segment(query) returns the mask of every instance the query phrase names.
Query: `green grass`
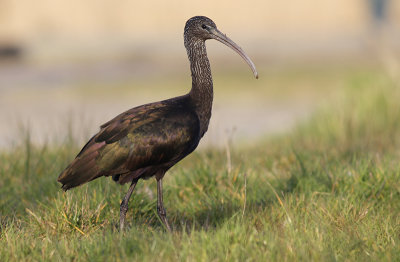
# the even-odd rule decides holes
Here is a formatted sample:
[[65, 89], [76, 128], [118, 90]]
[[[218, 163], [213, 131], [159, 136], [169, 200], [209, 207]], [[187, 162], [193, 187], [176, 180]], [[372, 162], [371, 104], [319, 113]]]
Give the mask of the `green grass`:
[[298, 126], [293, 132], [260, 141], [257, 146], [233, 147], [228, 161], [226, 151], [217, 149], [197, 151], [171, 170], [164, 179], [164, 201], [170, 223], [174, 229], [172, 235], [166, 232], [156, 215], [155, 180], [141, 181], [131, 200], [127, 217], [128, 229], [122, 233], [117, 230], [119, 215], [119, 204], [127, 188], [116, 185], [110, 178], [102, 178], [63, 194], [56, 182], [56, 177], [80, 149], [70, 136], [62, 145], [33, 146], [27, 134], [22, 145], [0, 154], [0, 261], [126, 261], [134, 259], [141, 261], [363, 261], [400, 261], [400, 91], [396, 83], [380, 72], [371, 70], [346, 75], [339, 93], [328, 104], [316, 112], [310, 120]]

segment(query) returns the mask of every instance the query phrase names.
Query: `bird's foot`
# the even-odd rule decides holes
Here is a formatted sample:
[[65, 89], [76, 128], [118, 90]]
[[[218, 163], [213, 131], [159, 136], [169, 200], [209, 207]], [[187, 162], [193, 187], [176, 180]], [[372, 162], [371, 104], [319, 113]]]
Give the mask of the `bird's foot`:
[[120, 211], [120, 223], [119, 228], [121, 232], [123, 231], [125, 226], [125, 222], [126, 214], [128, 209], [126, 205], [126, 208], [125, 206], [121, 206]]
[[166, 216], [166, 212], [164, 208], [162, 207], [157, 207], [157, 211], [160, 218], [162, 222], [166, 228], [169, 232], [172, 232], [171, 228], [169, 224]]

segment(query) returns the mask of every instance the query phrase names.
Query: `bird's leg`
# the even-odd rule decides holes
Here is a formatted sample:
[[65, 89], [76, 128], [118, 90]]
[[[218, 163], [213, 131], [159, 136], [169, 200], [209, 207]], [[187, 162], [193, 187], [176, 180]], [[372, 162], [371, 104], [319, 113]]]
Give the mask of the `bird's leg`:
[[120, 208], [120, 230], [121, 232], [124, 228], [125, 219], [128, 208], [128, 203], [133, 191], [134, 190], [137, 183], [137, 180], [133, 180], [124, 198], [121, 203]]
[[169, 232], [171, 232], [171, 228], [170, 227], [166, 217], [166, 212], [163, 203], [162, 183], [162, 179], [157, 179], [157, 211], [160, 218], [163, 223], [166, 227]]

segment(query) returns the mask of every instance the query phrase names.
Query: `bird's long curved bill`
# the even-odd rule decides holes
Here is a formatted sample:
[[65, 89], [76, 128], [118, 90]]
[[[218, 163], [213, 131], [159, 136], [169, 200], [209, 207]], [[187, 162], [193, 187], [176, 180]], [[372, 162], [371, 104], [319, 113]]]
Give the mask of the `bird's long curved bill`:
[[212, 29], [211, 31], [211, 35], [212, 33], [214, 39], [217, 40], [231, 48], [241, 56], [246, 62], [250, 67], [256, 79], [258, 79], [258, 74], [255, 66], [251, 59], [248, 56], [239, 46], [223, 33], [216, 29]]

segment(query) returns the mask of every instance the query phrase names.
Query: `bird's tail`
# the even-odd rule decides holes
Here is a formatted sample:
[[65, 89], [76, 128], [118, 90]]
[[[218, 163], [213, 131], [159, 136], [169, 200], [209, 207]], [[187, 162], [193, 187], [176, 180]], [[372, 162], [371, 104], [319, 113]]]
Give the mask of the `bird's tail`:
[[85, 150], [85, 152], [81, 153], [75, 158], [71, 164], [66, 167], [64, 171], [60, 174], [57, 181], [62, 184], [62, 190], [66, 191], [71, 188], [81, 185], [94, 179], [100, 176], [99, 168], [96, 164], [96, 158], [99, 154], [98, 150], [103, 144], [93, 144]]

